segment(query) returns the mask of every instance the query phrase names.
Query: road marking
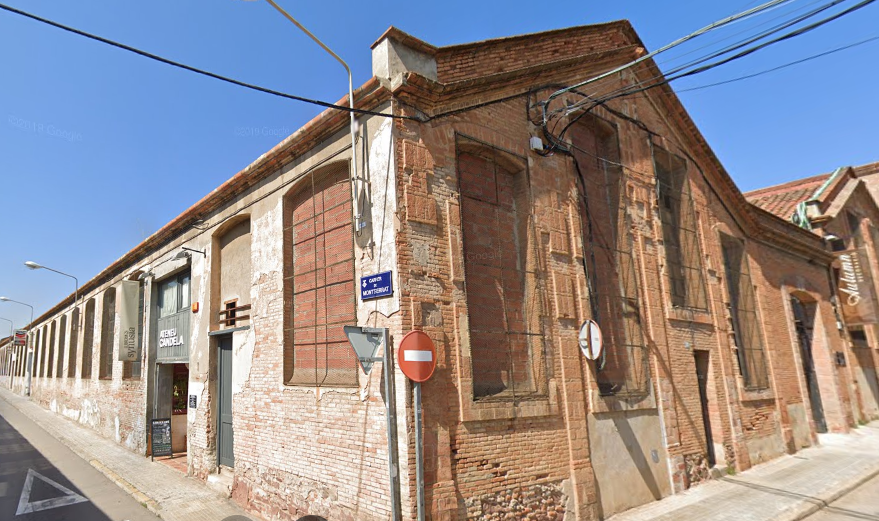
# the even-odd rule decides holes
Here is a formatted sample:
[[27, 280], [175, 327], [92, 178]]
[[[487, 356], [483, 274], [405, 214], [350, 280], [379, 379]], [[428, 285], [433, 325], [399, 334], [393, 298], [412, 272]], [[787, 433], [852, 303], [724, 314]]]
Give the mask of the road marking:
[[[78, 494], [58, 483], [38, 473], [29, 468], [25, 483], [17, 509], [16, 516], [24, 514], [66, 506], [88, 501], [86, 498]], [[65, 494], [65, 496], [61, 497], [38, 501], [30, 502], [30, 496], [35, 476]]]

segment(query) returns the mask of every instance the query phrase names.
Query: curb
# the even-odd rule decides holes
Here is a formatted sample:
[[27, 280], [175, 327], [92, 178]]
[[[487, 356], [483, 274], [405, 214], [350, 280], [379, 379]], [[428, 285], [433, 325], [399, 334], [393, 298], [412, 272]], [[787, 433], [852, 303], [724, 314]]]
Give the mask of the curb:
[[813, 501], [805, 500], [808, 505], [805, 509], [790, 516], [784, 515], [780, 515], [771, 521], [799, 521], [808, 517], [822, 510], [860, 486], [879, 475], [879, 465], [877, 467], [853, 480], [843, 486], [838, 490], [824, 497], [820, 497]]
[[87, 461], [91, 465], [111, 481], [122, 489], [157, 516], [161, 518], [158, 503], [127, 481], [96, 459], [92, 459]]

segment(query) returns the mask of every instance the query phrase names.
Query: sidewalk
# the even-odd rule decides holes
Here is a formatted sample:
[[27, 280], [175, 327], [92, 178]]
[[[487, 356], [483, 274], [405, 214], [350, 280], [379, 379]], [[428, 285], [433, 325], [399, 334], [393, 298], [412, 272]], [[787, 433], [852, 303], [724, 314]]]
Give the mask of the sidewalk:
[[153, 512], [166, 521], [221, 521], [236, 515], [235, 521], [254, 519], [233, 503], [201, 482], [186, 476], [159, 462], [153, 462], [148, 458], [133, 453], [115, 443], [80, 425], [44, 409], [27, 399], [0, 387], [0, 398], [17, 409], [101, 472]]
[[819, 434], [820, 445], [759, 465], [739, 475], [727, 476], [693, 488], [677, 495], [612, 516], [608, 521], [702, 521], [707, 520], [728, 521], [792, 521], [802, 519], [814, 513], [879, 473], [879, 420], [854, 430], [849, 434]]

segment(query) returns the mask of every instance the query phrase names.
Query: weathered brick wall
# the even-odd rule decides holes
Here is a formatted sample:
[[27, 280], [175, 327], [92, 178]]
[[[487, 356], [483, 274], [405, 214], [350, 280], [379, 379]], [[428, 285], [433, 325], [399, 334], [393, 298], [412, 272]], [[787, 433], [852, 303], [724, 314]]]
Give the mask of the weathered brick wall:
[[[112, 379], [99, 379], [100, 345], [103, 312], [95, 314], [92, 346], [84, 345], [85, 320], [75, 332], [68, 313], [64, 351], [59, 353], [57, 347], [61, 334], [60, 329], [55, 336], [56, 347], [53, 351], [54, 360], [57, 365], [58, 356], [63, 356], [62, 377], [56, 377], [53, 365], [52, 377], [40, 376], [34, 376], [32, 397], [38, 403], [55, 413], [60, 414], [87, 427], [137, 453], [146, 454], [146, 388], [143, 378], [123, 378], [123, 362], [116, 362], [119, 330], [116, 309], [109, 313], [113, 320], [111, 346], [113, 350], [113, 360]], [[74, 378], [67, 377], [70, 357], [70, 337], [74, 334], [78, 336]], [[83, 379], [81, 370], [86, 349], [91, 350], [91, 378]], [[89, 298], [95, 298], [98, 310], [102, 309], [103, 291], [82, 297], [83, 307]], [[44, 352], [41, 340], [36, 353], [37, 361], [43, 356], [45, 366], [49, 365], [47, 344]]]
[[627, 38], [623, 33], [623, 28], [620, 24], [612, 22], [607, 24], [593, 25], [520, 37], [515, 37], [486, 42], [472, 43], [441, 48], [437, 50], [437, 72], [439, 82], [448, 83], [523, 68], [529, 66], [591, 53], [615, 49], [628, 44]]

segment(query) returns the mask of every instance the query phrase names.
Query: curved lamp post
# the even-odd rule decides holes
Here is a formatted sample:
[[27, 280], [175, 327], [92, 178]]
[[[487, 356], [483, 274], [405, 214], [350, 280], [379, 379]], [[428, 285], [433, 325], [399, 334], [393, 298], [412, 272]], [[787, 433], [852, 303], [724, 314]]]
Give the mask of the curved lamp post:
[[74, 306], [75, 308], [78, 298], [78, 280], [75, 276], [44, 266], [32, 261], [27, 261], [24, 263], [27, 268], [34, 270], [41, 269], [45, 269], [74, 279], [75, 283], [75, 289]]

